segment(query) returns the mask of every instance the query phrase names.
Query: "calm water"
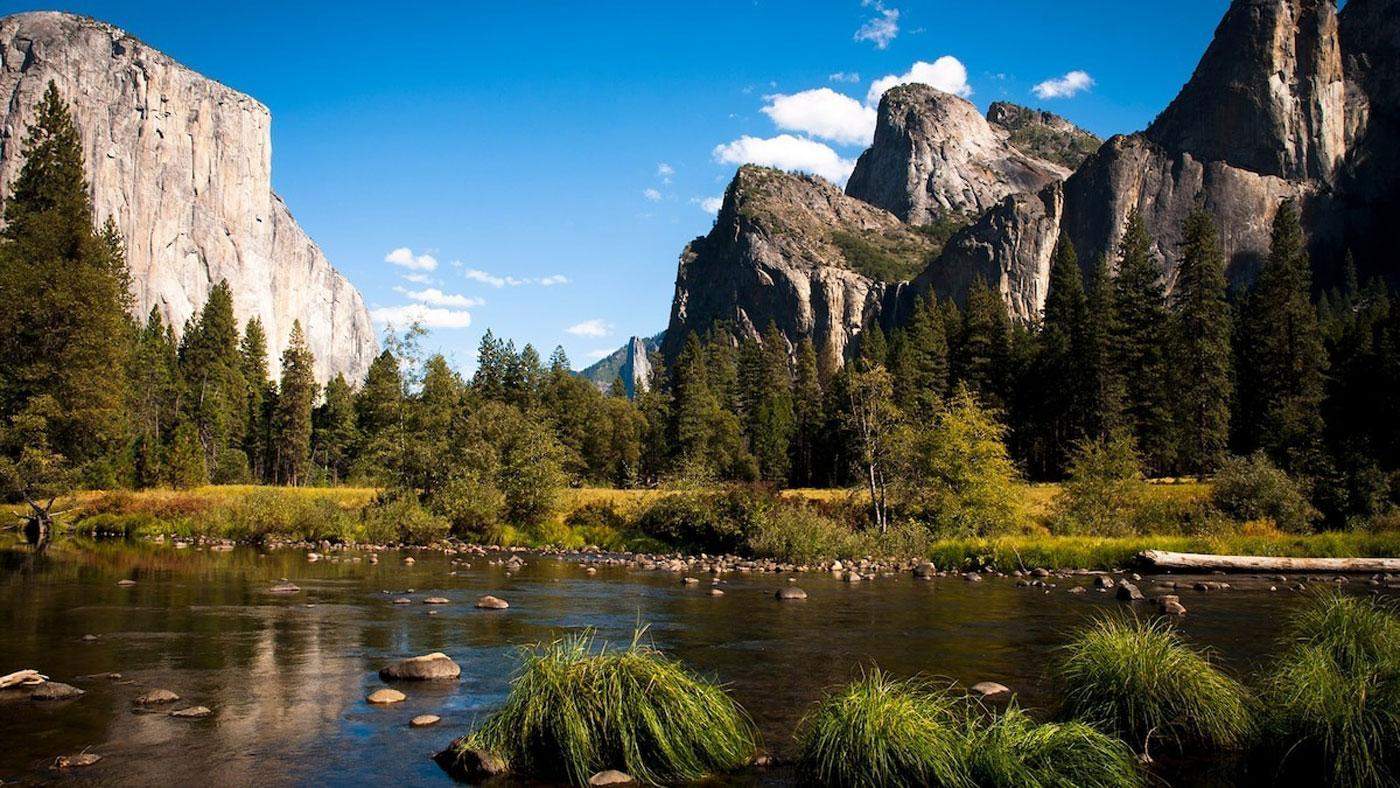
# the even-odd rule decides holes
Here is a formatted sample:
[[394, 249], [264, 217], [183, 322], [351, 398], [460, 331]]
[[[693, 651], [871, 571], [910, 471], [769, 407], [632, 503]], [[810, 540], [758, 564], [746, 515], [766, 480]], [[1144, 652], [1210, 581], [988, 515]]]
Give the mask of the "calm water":
[[[1045, 673], [1046, 661], [1076, 626], [1102, 609], [1121, 607], [1108, 594], [1066, 592], [1093, 578], [1063, 580], [1049, 593], [997, 578], [974, 584], [955, 576], [927, 582], [901, 576], [848, 585], [823, 575], [799, 575], [806, 602], [777, 602], [772, 592], [787, 584], [786, 575], [724, 575], [722, 597], [709, 596], [710, 579], [685, 587], [670, 573], [604, 567], [590, 577], [574, 562], [527, 555], [527, 566], [513, 577], [478, 556], [467, 570], [440, 555], [415, 551], [416, 565], [405, 566], [390, 552], [379, 565], [347, 560], [308, 562], [303, 552], [242, 549], [226, 552], [110, 542], [60, 546], [43, 559], [7, 552], [0, 567], [0, 673], [30, 667], [88, 691], [78, 700], [48, 704], [11, 700], [0, 707], [0, 781], [148, 784], [449, 784], [429, 757], [503, 700], [514, 662], [514, 648], [587, 626], [614, 643], [628, 641], [637, 622], [648, 624], [654, 643], [725, 683], [755, 718], [769, 751], [787, 755], [796, 721], [823, 692], [874, 664], [901, 676], [923, 672], [961, 682], [1000, 681], [1018, 691], [1022, 705], [1047, 710], [1055, 701]], [[1181, 592], [1190, 613], [1181, 624], [1190, 637], [1217, 650], [1230, 670], [1247, 674], [1271, 653], [1281, 619], [1301, 595], [1267, 591], [1268, 582], [1231, 577], [1239, 590], [1206, 594]], [[391, 660], [434, 651], [444, 651], [463, 666], [459, 683], [396, 685], [410, 697], [396, 706], [370, 707], [363, 698], [382, 685], [375, 672]], [[132, 712], [131, 699], [150, 688], [166, 688], [215, 711], [209, 719], [185, 720]], [[54, 757], [87, 749], [104, 757], [96, 766], [59, 775], [48, 768]], [[487, 592], [511, 602], [506, 611], [477, 611], [470, 603]], [[427, 712], [443, 716], [435, 728], [410, 729], [408, 719]], [[266, 592], [285, 576], [303, 589], [286, 597]], [[420, 602], [435, 594], [452, 603], [434, 608]], [[411, 587], [414, 605], [391, 604]], [[82, 677], [120, 671], [121, 679]], [[779, 771], [749, 781], [784, 779]]]

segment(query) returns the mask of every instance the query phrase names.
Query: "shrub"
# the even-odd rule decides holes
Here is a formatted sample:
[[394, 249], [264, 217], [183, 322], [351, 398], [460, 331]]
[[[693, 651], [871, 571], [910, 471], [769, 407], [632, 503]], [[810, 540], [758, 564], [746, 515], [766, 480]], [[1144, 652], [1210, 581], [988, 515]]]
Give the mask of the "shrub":
[[1208, 536], [1232, 534], [1241, 531], [1241, 525], [1224, 516], [1207, 501], [1199, 498], [1184, 498], [1157, 496], [1144, 498], [1132, 514], [1132, 530], [1139, 534], [1186, 536]]
[[645, 784], [686, 781], [744, 766], [756, 751], [756, 731], [747, 716], [721, 688], [694, 675], [677, 662], [635, 640], [627, 649], [595, 648], [592, 633], [585, 633], [524, 650], [522, 667], [514, 679], [504, 705], [454, 746], [459, 754], [470, 749], [483, 749], [505, 760], [514, 772], [584, 785], [591, 774], [608, 769], [620, 769]]
[[1400, 620], [1384, 603], [1332, 593], [1319, 597], [1292, 618], [1289, 628], [1289, 646], [1266, 679], [1264, 694], [1269, 712], [1266, 750], [1280, 759], [1279, 771], [1306, 775], [1334, 785], [1367, 786], [1395, 785], [1400, 778]]
[[453, 534], [465, 538], [486, 541], [495, 541], [499, 535], [499, 530], [506, 508], [505, 496], [495, 485], [475, 474], [468, 473], [452, 477], [431, 496], [430, 510], [447, 521]]
[[1305, 533], [1311, 530], [1312, 524], [1319, 516], [1295, 482], [1282, 470], [1276, 467], [1261, 451], [1247, 458], [1233, 457], [1225, 461], [1215, 477], [1212, 489], [1212, 503], [1224, 513], [1240, 521], [1271, 519], [1282, 530], [1294, 533]]
[[799, 564], [812, 563], [824, 559], [851, 557], [861, 552], [856, 534], [848, 527], [808, 507], [787, 503], [783, 503], [757, 513], [753, 528], [746, 540], [747, 552], [756, 557], [770, 558]]
[[994, 718], [987, 725], [969, 727], [969, 770], [974, 784], [988, 788], [1115, 788], [1141, 785], [1143, 781], [1132, 752], [1125, 744], [1079, 722], [1037, 724], [1021, 710], [1013, 707]]
[[940, 537], [997, 535], [1015, 531], [1027, 524], [1018, 473], [1006, 450], [1004, 426], [964, 388], [960, 388], [938, 415], [929, 429], [916, 432], [902, 491], [911, 515], [927, 521]]
[[850, 786], [963, 785], [967, 783], [967, 756], [954, 698], [919, 679], [896, 681], [874, 668], [867, 675], [825, 698], [801, 723], [798, 736], [800, 772], [810, 781], [831, 786]]
[[1100, 439], [1081, 441], [1076, 448], [1070, 462], [1069, 476], [1055, 500], [1055, 510], [1051, 518], [1052, 530], [1057, 534], [1124, 536], [1133, 532], [1133, 516], [1143, 499], [1145, 487], [1138, 457], [1132, 437], [1119, 433], [1108, 440]]
[[381, 543], [399, 542], [413, 544], [427, 544], [445, 537], [450, 529], [447, 521], [428, 512], [420, 505], [415, 492], [396, 489], [382, 491], [364, 510], [362, 524], [364, 538], [370, 542]]
[[1079, 719], [1147, 751], [1152, 737], [1165, 738], [1184, 750], [1189, 747], [1232, 748], [1244, 744], [1251, 731], [1250, 701], [1243, 687], [1214, 667], [1205, 656], [1187, 645], [1171, 625], [1161, 620], [1147, 622], [1125, 617], [1101, 617], [1064, 648], [1056, 673], [1065, 693], [1064, 712], [1068, 718]]
[[686, 492], [660, 497], [643, 511], [637, 521], [637, 527], [646, 535], [677, 547], [695, 551], [736, 553], [744, 549], [758, 519], [780, 503], [775, 496], [761, 488], [734, 486], [718, 492]]

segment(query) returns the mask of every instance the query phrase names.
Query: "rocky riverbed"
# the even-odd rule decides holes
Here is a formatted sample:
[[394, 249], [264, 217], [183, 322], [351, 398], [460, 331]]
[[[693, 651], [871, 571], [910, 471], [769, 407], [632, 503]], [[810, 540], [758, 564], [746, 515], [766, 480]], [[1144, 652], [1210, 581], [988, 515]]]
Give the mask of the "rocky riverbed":
[[[1, 691], [0, 733], [10, 744], [0, 755], [0, 779], [32, 782], [74, 776], [106, 783], [191, 782], [207, 778], [207, 763], [221, 763], [221, 777], [236, 783], [385, 782], [428, 785], [449, 779], [429, 758], [503, 700], [518, 646], [591, 626], [603, 640], [626, 643], [640, 623], [658, 646], [727, 684], [759, 725], [766, 750], [781, 764], [798, 720], [823, 691], [875, 664], [898, 675], [928, 673], [999, 703], [1010, 699], [1047, 713], [1056, 701], [1044, 668], [1072, 629], [1106, 610], [1172, 615], [1191, 639], [1214, 649], [1228, 669], [1248, 673], [1271, 654], [1281, 618], [1311, 587], [1339, 586], [1351, 593], [1397, 594], [1400, 577], [1149, 575], [1023, 568], [1007, 574], [960, 571], [919, 562], [875, 560], [797, 566], [732, 557], [503, 550], [461, 545], [402, 551], [377, 546], [283, 545], [260, 549], [213, 542], [61, 543], [47, 557], [3, 553], [0, 674], [33, 667], [48, 681]], [[745, 780], [782, 784], [786, 771], [757, 767]], [[1167, 765], [1181, 770], [1193, 779], [1210, 765]]]

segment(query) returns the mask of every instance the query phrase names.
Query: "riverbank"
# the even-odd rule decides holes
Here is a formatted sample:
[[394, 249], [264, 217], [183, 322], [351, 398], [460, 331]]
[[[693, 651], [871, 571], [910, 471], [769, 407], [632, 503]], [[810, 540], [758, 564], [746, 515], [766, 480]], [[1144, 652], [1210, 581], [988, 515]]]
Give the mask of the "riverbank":
[[[1131, 567], [1137, 554], [1149, 549], [1222, 555], [1305, 557], [1400, 557], [1400, 533], [1355, 531], [1289, 535], [1267, 527], [1247, 526], [1200, 534], [1158, 533], [1124, 536], [1072, 536], [1051, 534], [1045, 526], [1057, 485], [1037, 485], [1024, 488], [1032, 524], [1025, 533], [983, 538], [939, 538], [905, 528], [883, 534], [846, 528], [826, 512], [855, 505], [844, 490], [791, 490], [781, 493], [782, 501], [795, 503], [787, 517], [765, 517], [756, 533], [722, 551], [657, 537], [657, 527], [643, 519], [692, 522], [711, 513], [686, 510], [681, 504], [698, 496], [691, 490], [570, 489], [563, 492], [561, 509], [550, 521], [532, 528], [502, 527], [494, 539], [430, 538], [419, 545], [454, 551], [469, 544], [494, 547], [606, 551], [676, 556], [703, 553], [734, 553], [736, 560], [762, 560], [781, 567], [829, 567], [832, 561], [866, 560], [886, 567], [924, 560], [951, 570], [1112, 569]], [[312, 550], [338, 544], [381, 550], [407, 542], [368, 529], [365, 514], [378, 491], [373, 488], [291, 488], [244, 486], [212, 486], [188, 490], [149, 490], [137, 492], [84, 492], [59, 505], [72, 510], [60, 524], [70, 534], [230, 544], [252, 543], [300, 545]], [[1206, 484], [1149, 484], [1150, 494], [1159, 505], [1189, 506], [1209, 494]]]

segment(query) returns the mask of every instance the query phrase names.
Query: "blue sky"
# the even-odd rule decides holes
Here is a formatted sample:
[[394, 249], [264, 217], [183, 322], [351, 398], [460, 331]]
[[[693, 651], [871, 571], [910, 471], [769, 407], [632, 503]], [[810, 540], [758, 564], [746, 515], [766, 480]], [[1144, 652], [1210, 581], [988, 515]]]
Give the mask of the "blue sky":
[[[810, 2], [767, 0], [727, 3], [510, 2], [307, 3], [71, 0], [61, 8], [111, 21], [185, 64], [266, 103], [273, 115], [273, 181], [299, 221], [381, 317], [429, 308], [436, 324], [428, 344], [468, 371], [485, 328], [548, 351], [561, 343], [579, 368], [634, 334], [650, 335], [666, 326], [678, 254], [687, 241], [710, 230], [713, 205], [742, 159], [806, 167], [839, 179], [864, 146], [876, 79], [914, 74], [965, 94], [981, 108], [998, 99], [1054, 110], [1100, 135], [1134, 131], [1148, 123], [1185, 82], [1227, 5], [1224, 0], [1139, 3], [1085, 0], [970, 2]], [[52, 6], [4, 2], [5, 13]]]

